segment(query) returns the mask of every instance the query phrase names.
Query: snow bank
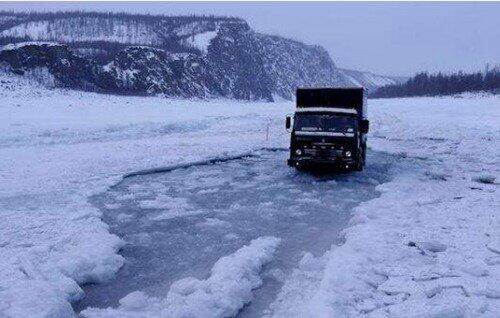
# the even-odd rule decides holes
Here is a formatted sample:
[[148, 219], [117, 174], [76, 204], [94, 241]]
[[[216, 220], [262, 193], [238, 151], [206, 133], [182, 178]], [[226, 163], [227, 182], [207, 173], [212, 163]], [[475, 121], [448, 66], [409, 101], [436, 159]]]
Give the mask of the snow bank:
[[[318, 317], [352, 317], [367, 313], [371, 316], [421, 317], [466, 316], [475, 317], [482, 315], [494, 317], [499, 311], [498, 293], [500, 289], [500, 272], [498, 266], [488, 265], [488, 260], [498, 258], [485, 247], [490, 239], [487, 235], [499, 230], [490, 223], [495, 221], [495, 199], [492, 193], [483, 194], [470, 199], [454, 199], [469, 192], [460, 182], [434, 181], [415, 183], [416, 176], [407, 175], [379, 187], [383, 196], [357, 207], [351, 226], [346, 232], [346, 243], [333, 251], [329, 258], [319, 287], [306, 307], [319, 313]], [[407, 193], [415, 193], [415, 187], [425, 187], [426, 195], [410, 196]]]
[[[203, 161], [212, 158], [222, 158], [267, 146], [274, 147], [284, 145], [288, 136], [282, 127], [283, 116], [293, 107], [289, 103], [270, 106], [265, 103], [235, 103], [231, 101], [190, 101], [159, 98], [125, 97], [55, 89], [49, 90], [11, 74], [5, 75], [0, 72], [0, 163], [0, 216], [0, 317], [67, 317], [73, 315], [70, 303], [84, 296], [79, 285], [88, 282], [102, 282], [113, 276], [124, 262], [118, 252], [123, 243], [116, 236], [109, 234], [107, 225], [100, 220], [101, 213], [86, 201], [88, 196], [104, 191], [127, 174], [136, 171]], [[266, 142], [266, 128], [269, 124], [273, 138]]]
[[56, 198], [49, 195], [25, 196], [16, 198], [0, 197], [0, 208], [2, 219], [0, 226], [0, 248], [2, 257], [0, 263], [0, 317], [63, 317], [72, 315], [71, 302], [84, 295], [78, 284], [86, 282], [103, 282], [110, 278], [123, 264], [123, 258], [115, 253], [122, 245], [122, 241], [109, 233], [107, 227], [99, 218], [100, 214], [81, 197], [68, 195], [64, 198]]
[[[378, 100], [371, 103], [371, 117], [373, 132], [369, 143], [375, 149], [389, 151], [402, 157], [396, 178], [391, 182], [378, 186], [381, 196], [358, 206], [355, 210], [349, 226], [345, 231], [345, 244], [334, 248], [316, 263], [324, 266], [314, 271], [299, 268], [296, 274], [289, 278], [271, 308], [273, 317], [300, 317], [313, 312], [315, 317], [496, 317], [500, 311], [500, 256], [498, 248], [500, 229], [498, 185], [500, 140], [500, 98], [496, 96], [458, 99], [451, 97]], [[301, 280], [307, 274], [311, 279]], [[313, 287], [300, 289], [300, 285]]]
[[92, 308], [84, 310], [81, 314], [85, 317], [173, 317], [230, 317], [236, 315], [241, 308], [252, 299], [252, 290], [260, 286], [262, 281], [259, 275], [262, 266], [271, 260], [280, 240], [274, 237], [261, 237], [251, 241], [250, 244], [241, 248], [231, 255], [223, 257], [216, 262], [211, 271], [211, 276], [205, 280], [201, 280], [191, 277], [183, 279], [173, 283], [166, 298], [162, 299], [150, 297], [139, 291], [132, 293], [121, 299], [119, 308], [96, 309]]

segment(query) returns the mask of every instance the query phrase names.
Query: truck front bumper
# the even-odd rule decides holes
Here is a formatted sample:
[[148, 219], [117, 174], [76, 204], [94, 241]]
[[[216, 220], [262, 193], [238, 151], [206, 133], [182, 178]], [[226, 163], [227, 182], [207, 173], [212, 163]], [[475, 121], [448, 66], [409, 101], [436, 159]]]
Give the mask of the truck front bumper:
[[352, 158], [341, 157], [329, 158], [304, 157], [294, 157], [296, 158], [291, 158], [287, 160], [288, 166], [295, 167], [318, 166], [332, 166], [342, 168], [351, 167], [357, 162]]

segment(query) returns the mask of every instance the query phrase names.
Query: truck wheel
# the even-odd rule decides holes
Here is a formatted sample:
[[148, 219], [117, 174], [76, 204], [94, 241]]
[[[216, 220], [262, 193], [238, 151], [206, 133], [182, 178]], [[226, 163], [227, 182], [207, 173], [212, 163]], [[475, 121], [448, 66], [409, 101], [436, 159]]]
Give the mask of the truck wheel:
[[363, 155], [359, 155], [358, 159], [354, 167], [354, 170], [357, 171], [363, 171], [364, 164]]

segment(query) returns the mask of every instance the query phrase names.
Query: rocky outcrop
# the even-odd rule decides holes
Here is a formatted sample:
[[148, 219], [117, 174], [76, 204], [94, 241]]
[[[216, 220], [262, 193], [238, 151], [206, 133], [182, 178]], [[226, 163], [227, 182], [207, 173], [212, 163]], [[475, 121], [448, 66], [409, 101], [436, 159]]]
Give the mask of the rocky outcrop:
[[[55, 86], [121, 94], [162, 94], [166, 96], [207, 98], [222, 97], [246, 100], [261, 100], [272, 101], [277, 98], [292, 99], [297, 87], [342, 86], [352, 86], [352, 82], [337, 68], [324, 48], [305, 44], [285, 38], [257, 33], [251, 29], [244, 20], [233, 18], [199, 17], [162, 17], [77, 13], [66, 13], [48, 17], [42, 14], [36, 19], [22, 16], [9, 20], [8, 28], [0, 29], [0, 38], [5, 44], [0, 50], [0, 62], [12, 71], [20, 74], [34, 68], [44, 67], [54, 78]], [[90, 38], [90, 30], [96, 35]], [[32, 30], [36, 26], [36, 32]]]

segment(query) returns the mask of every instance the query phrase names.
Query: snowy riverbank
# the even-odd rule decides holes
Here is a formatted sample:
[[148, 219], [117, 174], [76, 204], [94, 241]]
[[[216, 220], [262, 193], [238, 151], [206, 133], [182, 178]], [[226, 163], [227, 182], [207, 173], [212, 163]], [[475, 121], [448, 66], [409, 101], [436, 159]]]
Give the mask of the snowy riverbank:
[[500, 98], [491, 96], [479, 98], [470, 96], [466, 98], [428, 98], [377, 100], [371, 103], [372, 136], [369, 143], [372, 148], [398, 154], [407, 159], [395, 180], [377, 187], [383, 194], [378, 198], [364, 203], [356, 208], [349, 228], [345, 230], [345, 244], [334, 248], [326, 255], [318, 259], [305, 258], [301, 266], [287, 282], [272, 307], [272, 317], [304, 316], [314, 311], [316, 317], [354, 317], [364, 315], [374, 317], [497, 317], [500, 310], [500, 226], [498, 186], [500, 143]]
[[[283, 127], [284, 116], [293, 110], [292, 103], [237, 103], [233, 101], [181, 101], [141, 97], [125, 97], [38, 88], [27, 89], [25, 84], [3, 77], [0, 86], [0, 133], [0, 215], [0, 246], [2, 257], [0, 268], [0, 315], [19, 317], [48, 317], [73, 315], [70, 302], [83, 296], [78, 283], [107, 281], [119, 268], [125, 260], [117, 253], [123, 242], [108, 232], [107, 227], [100, 219], [100, 212], [86, 201], [88, 196], [103, 191], [128, 172], [242, 153], [262, 147], [287, 147], [288, 136]], [[397, 179], [380, 187], [381, 197], [358, 206], [346, 234], [346, 242], [318, 259], [306, 257], [293, 275], [288, 279], [268, 314], [276, 316], [315, 312], [319, 316], [356, 316], [364, 312], [375, 316], [406, 316], [405, 313], [443, 315], [447, 313], [468, 316], [492, 316], [500, 310], [500, 243], [497, 196], [500, 117], [500, 98], [492, 96], [466, 98], [432, 98], [376, 100], [369, 105], [372, 132], [369, 144], [373, 149], [387, 151], [407, 158]], [[261, 255], [264, 262], [273, 254], [263, 245]], [[255, 264], [245, 269], [257, 276]], [[246, 288], [241, 303], [248, 300]]]

